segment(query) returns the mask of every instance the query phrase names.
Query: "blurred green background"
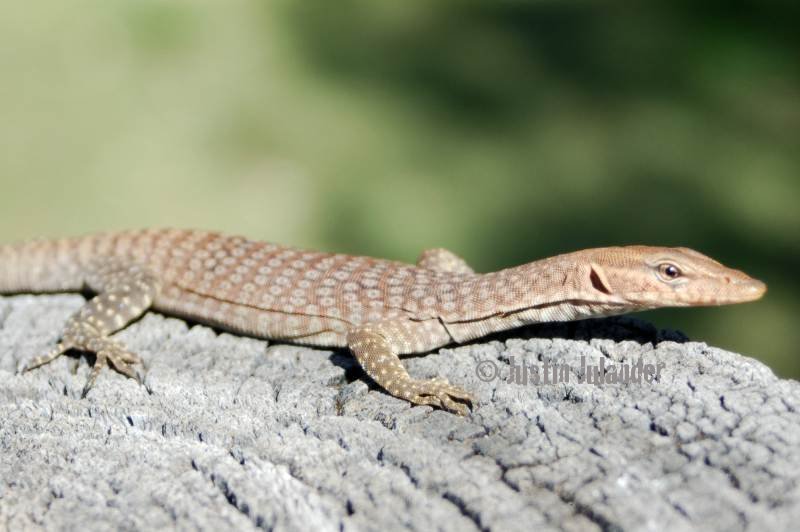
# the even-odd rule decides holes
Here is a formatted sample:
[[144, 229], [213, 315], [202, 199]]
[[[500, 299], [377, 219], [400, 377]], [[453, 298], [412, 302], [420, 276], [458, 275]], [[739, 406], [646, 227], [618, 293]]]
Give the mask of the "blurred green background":
[[690, 246], [766, 281], [771, 289], [764, 301], [736, 307], [653, 312], [643, 316], [661, 327], [681, 329], [691, 337], [762, 359], [783, 376], [800, 377], [800, 237], [800, 4], [793, 1], [674, 2], [623, 8], [584, 2], [446, 1], [421, 3], [344, 0], [335, 3], [236, 1], [74, 0], [70, 2], [3, 3], [0, 16], [0, 241], [147, 226], [197, 227], [223, 230], [282, 243], [413, 261], [423, 247], [448, 246], [483, 272], [583, 247], [631, 243]]

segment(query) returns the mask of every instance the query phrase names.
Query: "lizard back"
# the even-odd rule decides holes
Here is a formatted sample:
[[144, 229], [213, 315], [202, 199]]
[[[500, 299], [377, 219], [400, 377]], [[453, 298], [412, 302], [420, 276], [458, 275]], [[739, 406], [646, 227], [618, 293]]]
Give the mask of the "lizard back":
[[83, 268], [98, 257], [114, 257], [133, 261], [152, 270], [161, 280], [161, 289], [152, 307], [167, 313], [258, 336], [302, 341], [314, 345], [345, 345], [345, 333], [351, 325], [405, 317], [420, 321], [436, 319], [442, 286], [452, 288], [447, 282], [462, 279], [463, 275], [435, 271], [400, 262], [368, 257], [311, 251], [207, 231], [169, 229], [114, 232], [75, 238], [39, 241], [0, 247], [0, 291], [74, 291], [83, 288]]

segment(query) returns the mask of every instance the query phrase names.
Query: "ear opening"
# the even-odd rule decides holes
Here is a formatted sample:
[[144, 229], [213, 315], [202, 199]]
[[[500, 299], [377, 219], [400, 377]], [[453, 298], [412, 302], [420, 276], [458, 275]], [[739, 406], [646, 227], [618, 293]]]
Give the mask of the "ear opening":
[[590, 268], [590, 280], [593, 288], [602, 293], [608, 295], [612, 294], [610, 286], [606, 277], [602, 269], [595, 264], [592, 264]]

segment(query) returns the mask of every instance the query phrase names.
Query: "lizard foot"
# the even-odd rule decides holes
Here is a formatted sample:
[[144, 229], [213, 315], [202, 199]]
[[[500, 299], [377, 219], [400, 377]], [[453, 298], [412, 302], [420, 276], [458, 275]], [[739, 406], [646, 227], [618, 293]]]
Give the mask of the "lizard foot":
[[99, 336], [88, 339], [84, 342], [77, 342], [69, 340], [61, 342], [45, 355], [34, 358], [22, 371], [27, 372], [51, 362], [66, 352], [72, 349], [95, 353], [96, 359], [89, 377], [82, 391], [82, 397], [85, 397], [94, 384], [101, 370], [109, 365], [120, 373], [141, 383], [140, 378], [131, 365], [141, 363], [141, 359], [135, 354], [128, 351], [120, 342], [107, 337]]
[[451, 385], [446, 379], [439, 377], [428, 380], [415, 380], [409, 388], [411, 393], [407, 398], [411, 402], [417, 405], [430, 405], [465, 417], [476, 401], [472, 395], [458, 387]]
[[118, 372], [141, 383], [140, 377], [134, 370], [131, 365], [140, 363], [141, 359], [136, 355], [126, 350], [122, 344], [108, 337], [99, 337], [101, 338], [92, 339], [87, 346], [87, 350], [96, 354], [96, 359], [89, 377], [82, 393], [82, 397], [85, 397], [94, 384], [101, 370], [105, 367], [110, 365]]

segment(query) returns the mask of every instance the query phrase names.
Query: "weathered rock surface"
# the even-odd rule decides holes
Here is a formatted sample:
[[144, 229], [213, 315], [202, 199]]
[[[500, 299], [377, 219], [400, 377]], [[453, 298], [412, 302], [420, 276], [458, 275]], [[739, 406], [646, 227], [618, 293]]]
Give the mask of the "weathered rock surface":
[[[369, 383], [348, 353], [274, 344], [225, 334], [152, 313], [118, 335], [147, 362], [144, 386], [107, 370], [85, 399], [79, 398], [89, 371], [86, 361], [71, 355], [30, 373], [17, 374], [19, 367], [57, 341], [63, 322], [84, 301], [80, 296], [0, 297], [0, 529], [136, 529], [419, 530], [643, 530], [647, 529], [788, 530], [800, 524], [800, 383], [779, 379], [759, 362], [624, 318], [533, 327], [477, 343], [405, 360], [415, 377], [441, 375], [475, 393], [480, 401], [472, 416], [464, 418], [395, 400]], [[602, 384], [579, 382], [592, 366], [633, 365], [641, 358], [643, 364], [663, 364], [654, 382]], [[569, 365], [557, 383], [508, 383], [511, 372], [521, 379], [523, 364], [542, 372], [545, 363]]]

